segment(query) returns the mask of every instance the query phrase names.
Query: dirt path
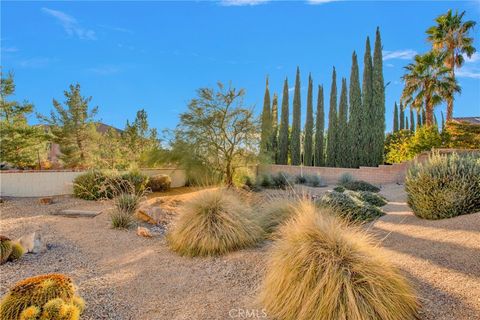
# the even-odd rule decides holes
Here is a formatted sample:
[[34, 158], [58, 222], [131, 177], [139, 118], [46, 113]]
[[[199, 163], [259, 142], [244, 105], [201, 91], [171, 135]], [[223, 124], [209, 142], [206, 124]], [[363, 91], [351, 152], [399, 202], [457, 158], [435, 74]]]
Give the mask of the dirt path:
[[[15, 263], [8, 263], [0, 267], [0, 294], [6, 292], [7, 286], [26, 277], [49, 272], [59, 272], [71, 275], [78, 285], [80, 293], [88, 302], [84, 319], [230, 319], [229, 313], [235, 316], [242, 312], [256, 308], [261, 316], [261, 308], [255, 304], [255, 293], [264, 272], [264, 261], [268, 243], [259, 248], [241, 251], [217, 258], [184, 258], [170, 252], [163, 237], [148, 239], [137, 237], [134, 230], [126, 231], [111, 230], [106, 212], [94, 218], [67, 218], [48, 215], [53, 211], [66, 208], [105, 207], [110, 205], [83, 201], [62, 196], [51, 206], [39, 206], [36, 199], [14, 199], [1, 205], [0, 233], [15, 238], [26, 232], [40, 230], [51, 247], [46, 254], [30, 255]], [[408, 211], [402, 186], [391, 185], [383, 187], [382, 192], [391, 201], [385, 208], [388, 213], [369, 228], [382, 240], [382, 244], [392, 256], [392, 261], [398, 265], [414, 283], [422, 297], [424, 319], [478, 319], [480, 315], [480, 235], [480, 213], [441, 221], [427, 221], [418, 219]], [[188, 192], [196, 190], [183, 190], [181, 197], [187, 197]]]

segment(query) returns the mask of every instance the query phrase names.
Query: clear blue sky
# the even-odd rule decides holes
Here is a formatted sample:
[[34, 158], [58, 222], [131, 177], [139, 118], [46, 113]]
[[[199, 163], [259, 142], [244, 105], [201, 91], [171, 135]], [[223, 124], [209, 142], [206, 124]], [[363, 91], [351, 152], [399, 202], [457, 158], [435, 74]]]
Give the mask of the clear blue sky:
[[[308, 2], [279, 2], [255, 0], [214, 2], [166, 2], [158, 1], [136, 2], [107, 1], [101, 2], [31, 2], [1, 1], [1, 65], [5, 71], [14, 71], [17, 86], [16, 99], [31, 101], [39, 112], [47, 114], [52, 107], [52, 97], [63, 101], [63, 91], [72, 83], [80, 82], [84, 95], [93, 96], [92, 105], [100, 106], [99, 118], [104, 122], [123, 129], [126, 119], [134, 119], [135, 111], [143, 107], [147, 110], [151, 124], [159, 130], [176, 127], [179, 113], [185, 110], [188, 101], [195, 96], [196, 88], [215, 85], [217, 81], [232, 82], [234, 86], [246, 88], [246, 102], [260, 112], [263, 99], [265, 76], [269, 74], [272, 92], [281, 93], [284, 78], [288, 75], [290, 86], [293, 86], [296, 65], [300, 67], [302, 79], [302, 112], [305, 112], [307, 78], [310, 71], [315, 85], [324, 84], [327, 107], [332, 66], [337, 68], [339, 86], [341, 77], [349, 77], [352, 50], [358, 51], [361, 73], [363, 68], [363, 57], [366, 36], [374, 37], [375, 27], [380, 26], [383, 41], [385, 82], [391, 82], [386, 91], [387, 130], [391, 130], [394, 101], [398, 100], [402, 90], [401, 75], [415, 52], [422, 53], [429, 49], [424, 32], [433, 23], [433, 19], [450, 8], [467, 11], [466, 18], [480, 22], [480, 1], [435, 2], [431, 1], [415, 2], [410, 1], [346, 2], [323, 1], [319, 4]], [[464, 93], [456, 97], [455, 116], [480, 115], [480, 55], [476, 54], [457, 74]], [[480, 52], [479, 25], [475, 29], [475, 44]], [[443, 105], [436, 110], [446, 110]]]

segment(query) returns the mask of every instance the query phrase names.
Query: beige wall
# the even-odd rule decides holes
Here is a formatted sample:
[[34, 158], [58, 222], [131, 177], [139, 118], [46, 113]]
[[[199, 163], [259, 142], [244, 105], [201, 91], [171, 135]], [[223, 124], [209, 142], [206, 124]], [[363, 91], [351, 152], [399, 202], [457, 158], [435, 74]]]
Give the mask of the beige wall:
[[[34, 197], [72, 194], [73, 190], [73, 179], [86, 171], [66, 171], [60, 170], [28, 171], [0, 171], [0, 196], [28, 197]], [[174, 169], [142, 169], [141, 171], [150, 176], [158, 174], [165, 174], [170, 176], [172, 180], [172, 187], [180, 187], [185, 185], [186, 177], [184, 170]]]

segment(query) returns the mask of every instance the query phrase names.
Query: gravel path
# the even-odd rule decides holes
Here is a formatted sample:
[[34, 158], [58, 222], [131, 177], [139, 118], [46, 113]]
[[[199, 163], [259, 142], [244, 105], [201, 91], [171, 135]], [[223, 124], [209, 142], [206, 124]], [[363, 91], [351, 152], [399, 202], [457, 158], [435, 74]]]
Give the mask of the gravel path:
[[[38, 205], [38, 199], [10, 199], [1, 205], [0, 234], [15, 238], [27, 232], [40, 231], [49, 245], [49, 251], [39, 255], [27, 255], [19, 261], [0, 266], [0, 295], [4, 294], [10, 285], [23, 278], [49, 272], [58, 272], [70, 275], [78, 286], [79, 292], [86, 300], [87, 306], [83, 319], [230, 319], [229, 313], [239, 319], [240, 314], [254, 309], [261, 317], [262, 311], [255, 301], [255, 292], [263, 276], [265, 254], [268, 249], [268, 243], [256, 249], [244, 250], [216, 258], [183, 258], [169, 251], [163, 236], [149, 239], [138, 237], [133, 229], [128, 231], [112, 230], [109, 226], [108, 213], [103, 213], [94, 218], [69, 218], [49, 215], [53, 210], [68, 209], [108, 208], [111, 204], [84, 201], [67, 197], [57, 197], [53, 205]], [[382, 188], [382, 193], [391, 201], [385, 208], [388, 213], [370, 226], [370, 230], [383, 239], [382, 244], [392, 256], [392, 259], [413, 282], [422, 298], [424, 319], [478, 319], [480, 315], [480, 213], [441, 221], [429, 221], [421, 220], [412, 215], [405, 203], [405, 194], [402, 186], [390, 185]]]

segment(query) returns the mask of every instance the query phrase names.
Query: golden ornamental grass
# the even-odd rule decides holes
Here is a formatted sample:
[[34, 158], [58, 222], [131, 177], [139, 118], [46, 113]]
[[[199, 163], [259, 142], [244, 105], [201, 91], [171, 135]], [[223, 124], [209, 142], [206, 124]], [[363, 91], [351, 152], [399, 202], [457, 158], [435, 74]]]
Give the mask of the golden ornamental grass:
[[298, 205], [296, 216], [279, 229], [280, 236], [273, 246], [267, 266], [266, 276], [261, 291], [260, 298], [272, 318], [286, 320], [364, 320], [371, 319], [394, 320], [417, 319], [418, 302], [414, 292], [406, 280], [385, 257], [381, 249], [375, 246], [371, 238], [361, 229], [347, 225], [336, 217], [327, 209], [318, 209], [309, 202], [303, 201]]
[[272, 198], [262, 205], [260, 207], [257, 217], [258, 222], [265, 232], [268, 234], [274, 233], [280, 226], [291, 218], [295, 214], [296, 210], [296, 205], [300, 202], [297, 200], [291, 199], [284, 197], [286, 198]]
[[171, 249], [182, 255], [193, 256], [201, 256], [220, 255], [235, 250], [253, 246], [263, 237], [263, 229], [256, 224], [252, 217], [251, 209], [248, 203], [242, 202], [233, 192], [222, 189], [204, 191], [185, 203], [180, 209], [177, 221], [166, 237]]

